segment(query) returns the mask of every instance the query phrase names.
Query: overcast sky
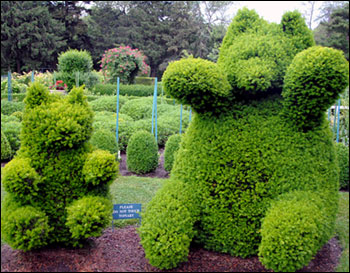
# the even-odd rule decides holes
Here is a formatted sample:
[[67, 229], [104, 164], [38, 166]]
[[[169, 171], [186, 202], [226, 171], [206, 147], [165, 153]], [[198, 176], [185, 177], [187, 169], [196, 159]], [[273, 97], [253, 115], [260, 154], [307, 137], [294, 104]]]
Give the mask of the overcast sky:
[[[302, 4], [308, 1], [239, 1], [238, 3], [236, 2], [231, 9], [234, 14], [238, 9], [239, 9], [245, 6], [250, 9], [255, 9], [258, 14], [266, 20], [270, 22], [280, 23], [283, 14], [287, 11], [292, 11], [297, 10], [303, 13], [308, 7]], [[316, 1], [315, 12], [319, 9], [324, 1]], [[314, 22], [312, 25], [312, 30], [319, 24]], [[315, 19], [318, 14], [316, 13], [314, 17]]]

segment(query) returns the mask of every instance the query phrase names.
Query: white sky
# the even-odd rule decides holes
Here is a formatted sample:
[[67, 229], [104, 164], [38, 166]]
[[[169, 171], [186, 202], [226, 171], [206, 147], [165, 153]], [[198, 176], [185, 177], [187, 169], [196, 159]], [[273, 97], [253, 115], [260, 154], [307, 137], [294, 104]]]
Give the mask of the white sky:
[[[287, 11], [292, 11], [297, 10], [302, 13], [307, 9], [307, 5], [302, 4], [308, 1], [237, 1], [239, 2], [234, 2], [234, 4], [230, 10], [232, 9], [232, 13], [236, 13], [237, 10], [245, 6], [249, 9], [255, 9], [259, 16], [263, 17], [266, 20], [270, 22], [280, 23], [283, 14]], [[319, 9], [324, 1], [316, 1], [315, 12]], [[314, 22], [312, 25], [312, 30], [319, 24]], [[314, 18], [316, 18], [318, 14], [314, 14]]]

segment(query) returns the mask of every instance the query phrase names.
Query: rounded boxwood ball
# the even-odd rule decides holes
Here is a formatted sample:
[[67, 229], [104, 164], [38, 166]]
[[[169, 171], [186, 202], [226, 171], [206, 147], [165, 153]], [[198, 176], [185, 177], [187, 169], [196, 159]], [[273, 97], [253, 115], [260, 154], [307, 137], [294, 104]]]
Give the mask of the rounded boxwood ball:
[[126, 152], [127, 158], [127, 162], [126, 160], [128, 170], [129, 170], [138, 174], [144, 174], [152, 171], [156, 169], [158, 165], [158, 148], [157, 143], [154, 136], [150, 133], [146, 131], [138, 131], [132, 135], [129, 141]]

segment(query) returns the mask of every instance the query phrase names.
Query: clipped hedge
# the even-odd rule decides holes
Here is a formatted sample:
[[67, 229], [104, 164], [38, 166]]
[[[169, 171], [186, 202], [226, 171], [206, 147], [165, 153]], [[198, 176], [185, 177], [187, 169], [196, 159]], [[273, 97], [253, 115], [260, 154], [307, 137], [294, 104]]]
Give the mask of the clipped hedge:
[[138, 131], [132, 135], [129, 141], [126, 152], [127, 158], [126, 162], [128, 170], [129, 170], [138, 174], [143, 174], [151, 172], [157, 168], [158, 164], [158, 146], [154, 136], [150, 133], [146, 131]]
[[[142, 97], [147, 96], [153, 96], [154, 92], [154, 85], [150, 85], [136, 84], [128, 85], [120, 84], [119, 94], [121, 95], [134, 96]], [[117, 85], [115, 84], [96, 84], [92, 91], [93, 94], [102, 95], [116, 95], [117, 93]], [[157, 84], [157, 94], [160, 95], [162, 89], [161, 84]]]
[[10, 122], [3, 122], [1, 123], [1, 127], [6, 136], [9, 143], [14, 154], [20, 147], [20, 139], [21, 123], [16, 121], [12, 121]]
[[[101, 97], [89, 102], [89, 103], [91, 106], [93, 111], [105, 111], [116, 112], [117, 108], [117, 96], [101, 96]], [[120, 96], [119, 99], [119, 110], [128, 100], [128, 98], [123, 96]]]
[[168, 172], [170, 172], [172, 168], [174, 162], [175, 156], [175, 154], [178, 150], [180, 146], [181, 139], [181, 135], [180, 134], [176, 134], [169, 137], [166, 143], [164, 153], [164, 169]]
[[336, 151], [338, 159], [339, 166], [340, 172], [339, 179], [340, 185], [340, 189], [345, 190], [349, 190], [349, 146], [345, 146], [344, 144], [340, 143], [336, 143]]
[[23, 102], [9, 101], [5, 100], [1, 100], [1, 114], [6, 115], [11, 115], [12, 113], [20, 111], [21, 113], [24, 109], [24, 104]]
[[342, 51], [326, 47], [316, 46], [308, 49], [296, 55], [286, 73], [282, 95], [284, 98], [284, 112], [295, 124], [300, 129], [307, 130], [321, 125], [325, 117], [325, 112], [345, 89], [348, 84], [349, 70], [349, 66]]

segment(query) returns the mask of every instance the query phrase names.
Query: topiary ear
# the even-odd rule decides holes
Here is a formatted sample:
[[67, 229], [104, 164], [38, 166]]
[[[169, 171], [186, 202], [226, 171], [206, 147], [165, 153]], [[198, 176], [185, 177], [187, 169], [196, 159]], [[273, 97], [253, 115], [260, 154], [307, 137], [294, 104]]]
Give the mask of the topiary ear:
[[296, 55], [288, 69], [284, 81], [284, 86], [282, 94], [284, 98], [284, 104], [283, 113], [291, 119], [297, 127], [305, 131], [318, 126], [322, 123], [325, 117], [325, 112], [335, 101], [340, 93], [343, 92], [348, 84], [349, 70], [348, 63], [342, 51], [326, 47], [316, 46], [303, 51]]
[[312, 32], [307, 26], [300, 12], [296, 11], [287, 12], [282, 16], [281, 25], [283, 31], [288, 37], [291, 41], [295, 49], [295, 54], [307, 48], [315, 45], [315, 43]]
[[47, 87], [42, 84], [38, 82], [34, 82], [30, 84], [30, 85], [27, 89], [27, 94], [25, 99], [24, 100], [26, 107], [27, 108], [31, 109], [40, 105], [44, 103], [47, 103], [49, 98], [49, 91]]
[[68, 96], [67, 97], [68, 102], [72, 104], [79, 104], [85, 106], [89, 105], [88, 104], [87, 101], [86, 96], [83, 95], [85, 85], [80, 86], [82, 87], [73, 87]]

